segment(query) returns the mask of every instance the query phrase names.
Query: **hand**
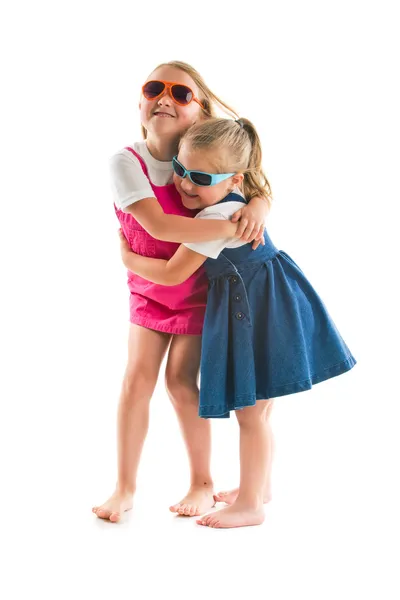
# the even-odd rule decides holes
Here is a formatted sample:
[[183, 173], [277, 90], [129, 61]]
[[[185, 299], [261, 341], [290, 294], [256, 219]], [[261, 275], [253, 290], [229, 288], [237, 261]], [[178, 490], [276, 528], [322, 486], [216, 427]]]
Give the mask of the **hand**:
[[126, 266], [126, 260], [128, 257], [132, 252], [132, 251], [128, 242], [124, 235], [122, 229], [119, 229], [118, 234], [119, 232], [120, 244], [120, 248], [122, 260], [125, 266]]
[[[264, 245], [265, 243], [264, 238], [265, 220], [267, 212], [265, 201], [257, 198], [253, 200], [247, 205], [235, 212], [231, 219], [234, 224], [240, 220], [238, 228], [236, 233], [236, 237], [247, 243], [253, 242], [252, 249], [255, 250], [260, 244]], [[259, 203], [255, 203], [257, 199]]]

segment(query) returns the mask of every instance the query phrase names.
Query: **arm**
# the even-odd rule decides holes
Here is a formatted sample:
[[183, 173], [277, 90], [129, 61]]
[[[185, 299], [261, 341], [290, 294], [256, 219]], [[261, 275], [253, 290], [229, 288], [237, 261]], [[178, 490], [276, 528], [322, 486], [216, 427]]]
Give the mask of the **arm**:
[[155, 238], [165, 241], [185, 242], [199, 242], [234, 237], [238, 226], [225, 221], [202, 223], [191, 218], [174, 215], [165, 214], [162, 208], [155, 197], [147, 177], [143, 172], [137, 157], [123, 151], [113, 156], [110, 162], [111, 178], [114, 200], [118, 208], [133, 215], [146, 231]]
[[238, 225], [226, 220], [207, 220], [207, 222], [200, 219], [167, 214], [164, 213], [162, 208], [156, 198], [145, 198], [127, 207], [125, 211], [130, 213], [150, 235], [159, 240], [175, 242], [181, 243], [186, 242], [199, 242], [236, 237], [236, 233], [238, 229]]
[[141, 256], [132, 252], [128, 243], [120, 229], [121, 254], [124, 265], [129, 270], [143, 278], [154, 283], [166, 286], [172, 286], [177, 285], [187, 280], [205, 261], [208, 258], [181, 245], [172, 258], [168, 260], [150, 258]]
[[240, 220], [237, 232], [235, 237], [241, 238], [244, 241], [250, 242], [254, 241], [252, 248], [255, 250], [260, 243], [264, 244], [263, 234], [264, 232], [266, 218], [269, 212], [269, 205], [266, 198], [259, 196], [251, 199], [249, 203], [235, 213], [232, 217], [232, 223], [236, 223]]

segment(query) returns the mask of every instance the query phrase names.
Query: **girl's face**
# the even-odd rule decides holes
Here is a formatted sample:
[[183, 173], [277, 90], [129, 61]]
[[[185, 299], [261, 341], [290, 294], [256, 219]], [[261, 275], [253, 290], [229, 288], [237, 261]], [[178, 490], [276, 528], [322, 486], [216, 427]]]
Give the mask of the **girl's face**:
[[[216, 204], [230, 193], [235, 187], [239, 186], [243, 180], [243, 174], [239, 173], [213, 186], [206, 187], [193, 184], [188, 176], [181, 178], [174, 173], [174, 183], [181, 197], [183, 205], [190, 209], [201, 209]], [[214, 150], [192, 150], [188, 144], [183, 143], [179, 151], [178, 159], [185, 169], [199, 171], [209, 173], [218, 173], [215, 167], [216, 161], [212, 158], [216, 156]]]
[[[140, 104], [140, 110], [141, 122], [150, 135], [157, 137], [181, 137], [192, 124], [198, 120], [202, 112], [198, 103], [193, 100], [186, 106], [180, 106], [173, 101], [168, 90], [166, 88], [161, 96], [153, 100], [148, 100], [142, 96]], [[157, 80], [179, 83], [190, 87], [196, 97], [199, 98], [199, 89], [191, 77], [185, 72], [174, 67], [164, 66], [155, 70], [146, 81]]]

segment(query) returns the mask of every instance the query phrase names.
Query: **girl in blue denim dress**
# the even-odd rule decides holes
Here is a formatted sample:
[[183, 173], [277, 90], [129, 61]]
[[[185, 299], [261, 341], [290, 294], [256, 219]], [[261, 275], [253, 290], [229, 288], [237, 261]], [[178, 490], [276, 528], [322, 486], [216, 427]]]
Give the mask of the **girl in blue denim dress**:
[[[147, 280], [163, 285], [177, 285], [184, 281], [204, 264], [209, 281], [208, 295], [202, 342], [199, 416], [206, 418], [227, 418], [234, 409], [240, 428], [240, 486], [233, 502], [225, 508], [202, 517], [197, 523], [214, 527], [233, 527], [261, 524], [264, 518], [263, 503], [269, 500], [272, 436], [269, 421], [273, 398], [307, 390], [315, 384], [350, 370], [356, 362], [335, 326], [321, 300], [301, 270], [289, 256], [275, 247], [265, 231], [264, 238], [265, 244], [252, 251], [252, 246], [234, 237], [237, 225], [232, 223], [232, 237], [211, 242], [182, 244], [170, 260], [147, 258], [134, 254], [121, 233], [122, 258], [127, 268]], [[255, 128], [249, 120], [211, 119], [189, 129], [180, 144], [178, 156], [174, 158], [174, 182], [185, 206], [191, 209], [202, 209], [195, 218], [229, 220], [235, 212], [254, 195], [270, 197], [270, 188], [261, 166], [261, 145]]]

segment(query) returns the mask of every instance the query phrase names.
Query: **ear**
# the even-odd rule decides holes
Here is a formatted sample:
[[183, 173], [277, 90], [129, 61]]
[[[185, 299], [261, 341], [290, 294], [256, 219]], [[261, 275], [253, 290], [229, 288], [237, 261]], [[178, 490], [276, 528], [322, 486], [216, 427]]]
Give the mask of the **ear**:
[[236, 173], [232, 178], [232, 183], [234, 183], [235, 187], [240, 187], [243, 181], [244, 177], [243, 173]]

